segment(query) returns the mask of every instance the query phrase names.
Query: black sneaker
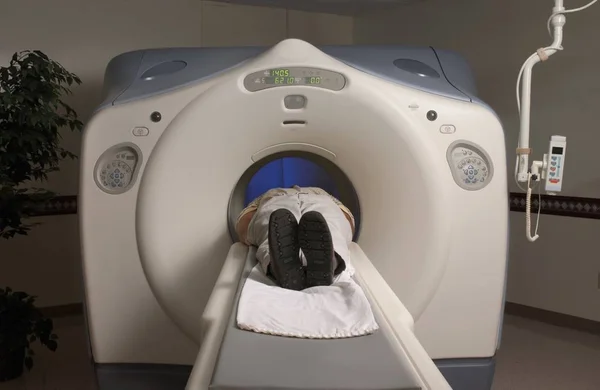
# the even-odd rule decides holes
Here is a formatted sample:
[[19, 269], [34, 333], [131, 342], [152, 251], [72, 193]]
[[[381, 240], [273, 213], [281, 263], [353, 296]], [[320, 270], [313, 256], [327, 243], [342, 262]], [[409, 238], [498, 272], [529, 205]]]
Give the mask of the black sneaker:
[[328, 286], [333, 283], [334, 273], [334, 261], [333, 263], [334, 249], [331, 234], [326, 221], [322, 214], [313, 211], [303, 215], [300, 221], [298, 233], [299, 235], [300, 247], [306, 258], [307, 263], [306, 270], [306, 281], [307, 287], [320, 286]]
[[295, 217], [289, 210], [283, 209], [279, 209], [270, 214], [268, 240], [271, 260], [270, 269], [274, 277], [281, 287], [292, 290], [303, 290], [305, 287], [305, 275], [299, 255], [299, 247], [297, 235], [298, 223]]

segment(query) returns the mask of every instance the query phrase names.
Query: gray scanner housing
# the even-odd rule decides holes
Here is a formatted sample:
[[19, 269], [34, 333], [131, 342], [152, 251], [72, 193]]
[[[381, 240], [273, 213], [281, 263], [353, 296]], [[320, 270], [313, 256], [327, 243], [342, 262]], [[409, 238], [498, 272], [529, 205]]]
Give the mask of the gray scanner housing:
[[[263, 47], [239, 47], [235, 48], [175, 48], [142, 50], [125, 53], [113, 58], [107, 66], [101, 109], [167, 92], [202, 81], [235, 67], [243, 62], [259, 55], [269, 48]], [[389, 46], [324, 46], [319, 48], [323, 52], [352, 67], [366, 73], [392, 82], [423, 91], [454, 99], [487, 105], [477, 98], [477, 89], [471, 68], [463, 57], [454, 52], [427, 47]]]

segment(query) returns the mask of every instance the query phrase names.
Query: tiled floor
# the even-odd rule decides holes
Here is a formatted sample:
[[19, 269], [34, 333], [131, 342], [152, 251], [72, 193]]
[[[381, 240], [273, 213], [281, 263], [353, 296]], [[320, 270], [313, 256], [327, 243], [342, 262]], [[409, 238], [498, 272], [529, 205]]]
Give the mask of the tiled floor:
[[[507, 316], [503, 330], [503, 344], [498, 356], [496, 375], [493, 390], [600, 390], [600, 336], [565, 329], [517, 317]], [[37, 351], [36, 364], [33, 371], [17, 381], [0, 384], [0, 390], [94, 390], [93, 373], [89, 363], [82, 320], [78, 318], [69, 318], [56, 321], [57, 331], [60, 337], [60, 348], [55, 354], [41, 350]]]
[[600, 336], [558, 327], [517, 317], [507, 316], [505, 320], [502, 345], [498, 354], [496, 373], [493, 390], [600, 390]]

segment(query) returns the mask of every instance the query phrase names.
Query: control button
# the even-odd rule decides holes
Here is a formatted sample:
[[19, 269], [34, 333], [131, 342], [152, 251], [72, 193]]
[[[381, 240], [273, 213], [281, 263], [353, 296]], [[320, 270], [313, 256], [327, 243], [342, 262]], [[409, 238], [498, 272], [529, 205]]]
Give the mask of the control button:
[[426, 115], [427, 119], [431, 121], [435, 121], [438, 117], [438, 115], [436, 111], [434, 110], [429, 110]]
[[463, 155], [467, 155], [467, 150], [463, 150]]
[[294, 109], [301, 109], [305, 108], [307, 100], [305, 96], [299, 95], [289, 95], [284, 98], [284, 104], [286, 108], [291, 110]]
[[550, 179], [549, 181], [554, 184], [556, 184], [560, 182], [560, 179]]
[[145, 127], [134, 127], [132, 131], [133, 135], [136, 136], [148, 136], [149, 134], [149, 129]]
[[554, 172], [550, 172], [550, 176], [555, 176], [555, 173]]
[[472, 155], [474, 153], [472, 151], [468, 151], [468, 155]]
[[551, 167], [551, 169], [550, 167], [551, 171], [556, 171], [556, 167]]
[[456, 129], [454, 125], [442, 125], [440, 128], [440, 132], [443, 134], [451, 134], [455, 133]]
[[552, 166], [556, 166], [557, 163], [553, 161], [552, 163], [551, 161], [551, 164]]

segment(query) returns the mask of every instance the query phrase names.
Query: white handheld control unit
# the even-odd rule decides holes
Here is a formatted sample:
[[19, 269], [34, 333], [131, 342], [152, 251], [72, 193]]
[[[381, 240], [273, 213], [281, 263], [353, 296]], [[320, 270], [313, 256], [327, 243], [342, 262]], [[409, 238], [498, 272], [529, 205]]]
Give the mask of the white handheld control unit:
[[548, 155], [547, 156], [547, 164], [545, 181], [545, 190], [548, 192], [560, 192], [562, 188], [565, 159], [566, 149], [566, 137], [555, 135], [551, 137]]

